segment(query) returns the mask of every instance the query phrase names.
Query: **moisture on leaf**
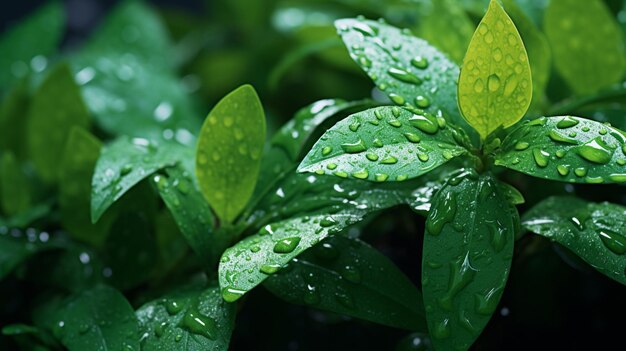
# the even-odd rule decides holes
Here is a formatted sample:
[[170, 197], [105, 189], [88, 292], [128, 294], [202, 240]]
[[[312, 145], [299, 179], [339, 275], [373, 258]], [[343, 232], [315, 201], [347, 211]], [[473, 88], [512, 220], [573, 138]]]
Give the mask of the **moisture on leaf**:
[[483, 139], [500, 126], [508, 127], [514, 124], [522, 118], [530, 105], [532, 93], [532, 83], [531, 72], [525, 47], [514, 24], [497, 0], [492, 0], [488, 10], [478, 27], [473, 36], [465, 57], [459, 79], [458, 93], [459, 97], [459, 106], [465, 118], [479, 133]]

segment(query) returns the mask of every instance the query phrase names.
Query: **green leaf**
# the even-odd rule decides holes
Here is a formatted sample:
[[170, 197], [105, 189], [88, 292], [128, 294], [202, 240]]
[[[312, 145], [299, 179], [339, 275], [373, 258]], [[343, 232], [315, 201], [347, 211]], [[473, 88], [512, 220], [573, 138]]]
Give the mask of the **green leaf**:
[[[416, 38], [407, 32], [386, 24], [365, 20], [344, 19], [336, 21], [336, 26], [351, 56], [376, 84], [378, 88], [388, 95], [393, 102], [402, 106], [422, 109], [434, 113], [442, 111], [445, 118], [459, 126], [467, 127], [467, 123], [461, 116], [457, 103], [457, 81], [459, 73], [458, 66], [452, 62], [444, 55], [422, 39]], [[470, 128], [464, 128], [470, 133]]]
[[189, 245], [203, 262], [210, 266], [216, 263], [224, 249], [228, 246], [229, 242], [224, 238], [218, 236], [219, 232], [214, 229], [214, 217], [210, 207], [191, 178], [189, 173], [178, 167], [166, 167], [164, 174], [154, 175], [153, 180], [161, 197], [168, 208], [180, 230]]
[[0, 90], [4, 90], [16, 80], [25, 76], [32, 72], [41, 72], [46, 68], [50, 55], [55, 52], [63, 35], [65, 18], [63, 6], [60, 2], [52, 1], [47, 5], [43, 6], [6, 32], [0, 39], [0, 75]]
[[30, 207], [31, 201], [31, 188], [27, 178], [21, 168], [21, 166], [17, 161], [12, 153], [7, 152], [2, 155], [0, 167], [0, 204], [4, 213], [8, 216], [13, 216], [24, 212]]
[[224, 302], [221, 298], [219, 287], [215, 284], [211, 284], [207, 289], [192, 288], [174, 293], [164, 298], [152, 301], [144, 305], [136, 311], [142, 336], [141, 349], [145, 351], [158, 350], [164, 350], [199, 351], [204, 350], [227, 351], [234, 325], [236, 310], [236, 305]]
[[105, 216], [107, 220], [102, 220], [97, 224], [92, 224], [90, 217], [91, 182], [96, 164], [99, 157], [102, 145], [99, 140], [84, 129], [74, 127], [70, 132], [60, 168], [59, 191], [59, 200], [61, 219], [64, 227], [73, 238], [98, 248], [102, 247], [112, 221], [113, 216]]
[[526, 48], [532, 75], [532, 98], [530, 110], [541, 111], [546, 100], [545, 92], [550, 76], [552, 61], [550, 46], [546, 37], [516, 3], [514, 0], [504, 0], [503, 2], [507, 12], [515, 24]]
[[449, 55], [451, 59], [458, 63], [462, 62], [467, 47], [470, 41], [475, 28], [474, 24], [462, 8], [457, 4], [455, 0], [440, 0], [436, 1], [432, 1], [432, 8], [430, 12], [419, 25], [419, 35], [430, 43]]
[[399, 181], [419, 176], [468, 151], [461, 145], [466, 144], [463, 133], [445, 122], [444, 118], [426, 113], [415, 114], [399, 107], [379, 107], [354, 114], [343, 120], [327, 131], [314, 146], [299, 166], [298, 172], [315, 172], [319, 174], [329, 173], [344, 178], [348, 176], [375, 181]]
[[96, 351], [117, 350], [139, 350], [139, 343], [138, 324], [131, 306], [120, 292], [107, 286], [100, 286], [70, 297], [61, 303], [47, 315], [43, 323], [61, 342], [70, 351], [92, 350]]
[[497, 0], [492, 0], [486, 13], [473, 36], [465, 57], [459, 79], [459, 106], [465, 118], [479, 133], [483, 140], [500, 126], [508, 127], [514, 124], [522, 118], [530, 105], [532, 93], [532, 81], [531, 72], [525, 47], [514, 24]]
[[47, 242], [50, 238], [49, 234], [45, 232], [39, 232], [31, 230], [27, 233], [22, 232], [21, 230], [15, 229], [10, 230], [6, 227], [0, 225], [0, 281], [13, 271], [17, 267], [29, 258], [41, 251], [58, 247], [55, 242]]
[[27, 118], [24, 118], [24, 112], [28, 110], [28, 106], [30, 98], [26, 80], [22, 80], [13, 85], [12, 89], [7, 92], [4, 97], [0, 106], [0, 150], [5, 150], [13, 152], [19, 160], [24, 158], [26, 152], [25, 131]]
[[525, 214], [522, 219], [522, 225], [525, 229], [545, 237], [566, 247], [600, 272], [622, 284], [626, 285], [626, 225], [626, 207], [609, 203], [594, 203], [571, 197], [551, 197], [536, 205]]
[[506, 283], [512, 259], [517, 212], [514, 207], [505, 205], [507, 201], [497, 185], [495, 178], [489, 174], [479, 176], [472, 172], [464, 171], [449, 180], [447, 185], [439, 191], [427, 220], [424, 241], [422, 271], [422, 281], [424, 301], [430, 334], [435, 348], [441, 350], [461, 349], [466, 351], [479, 335], [496, 309]]
[[574, 91], [579, 94], [593, 93], [604, 87], [617, 82], [622, 78], [626, 67], [626, 59], [623, 34], [615, 19], [602, 0], [579, 1], [575, 0], [551, 0], [545, 12], [543, 23], [544, 30], [552, 48], [555, 66], [558, 72]]
[[30, 107], [26, 133], [29, 155], [36, 169], [43, 180], [47, 182], [55, 182], [58, 178], [58, 162], [62, 157], [71, 127], [89, 128], [89, 115], [82, 100], [79, 90], [67, 65], [60, 65], [51, 71], [34, 95]]
[[108, 208], [132, 187], [158, 170], [181, 163], [185, 169], [191, 170], [192, 149], [173, 142], [167, 142], [159, 143], [142, 138], [135, 138], [121, 137], [104, 148], [96, 165], [92, 182], [91, 201], [91, 222], [97, 221]]
[[426, 331], [426, 325], [421, 295], [417, 289], [410, 281], [389, 259], [367, 244], [357, 239], [335, 236], [323, 242], [288, 264], [288, 268], [270, 276], [264, 284], [272, 293], [290, 303], [305, 305], [398, 328]]
[[266, 128], [263, 108], [256, 92], [252, 86], [244, 85], [224, 97], [211, 111], [203, 124], [198, 142], [196, 154], [196, 176], [202, 193], [220, 218], [226, 222], [231, 222], [245, 206], [252, 195], [258, 177], [260, 165], [260, 156], [264, 148]]
[[280, 268], [304, 251], [330, 236], [339, 233], [350, 225], [360, 221], [369, 213], [412, 201], [411, 191], [417, 186], [412, 182], [382, 184], [372, 189], [370, 183], [346, 179], [342, 180], [332, 177], [318, 177], [314, 175], [299, 175], [286, 180], [278, 186], [276, 192], [270, 194], [259, 204], [257, 212], [253, 213], [249, 220], [256, 227], [263, 227], [259, 232], [244, 239], [225, 251], [220, 261], [219, 276], [224, 298], [228, 301], [234, 301], [266, 279], [269, 275], [265, 273], [267, 267]]
[[511, 132], [503, 141], [500, 149], [496, 151], [495, 164], [500, 165], [536, 177], [574, 183], [617, 183], [626, 182], [626, 135], [621, 131], [608, 125], [577, 117], [565, 116], [567, 117], [544, 117], [526, 122]]

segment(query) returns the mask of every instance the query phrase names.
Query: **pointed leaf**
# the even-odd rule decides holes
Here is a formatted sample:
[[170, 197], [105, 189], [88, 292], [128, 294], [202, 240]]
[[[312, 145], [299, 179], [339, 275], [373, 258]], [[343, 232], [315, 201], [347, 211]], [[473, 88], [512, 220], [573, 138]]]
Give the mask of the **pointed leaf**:
[[626, 182], [626, 135], [621, 131], [608, 125], [578, 117], [564, 116], [566, 117], [542, 117], [538, 119], [526, 122], [509, 134], [503, 141], [500, 149], [496, 151], [495, 164], [503, 166], [536, 177], [574, 183], [617, 183]]
[[543, 22], [543, 27], [552, 48], [555, 66], [559, 73], [575, 92], [581, 94], [593, 93], [602, 88], [617, 82], [622, 78], [626, 67], [626, 60], [623, 34], [615, 19], [603, 1], [599, 0], [580, 1], [576, 0], [551, 0], [545, 11]]
[[564, 246], [579, 256], [597, 270], [626, 286], [626, 207], [620, 205], [608, 203], [593, 203], [571, 197], [551, 197], [536, 205], [522, 217], [522, 226], [528, 230], [543, 236]]
[[508, 127], [514, 124], [522, 118], [530, 105], [532, 93], [532, 78], [526, 50], [518, 32], [512, 21], [497, 0], [492, 0], [486, 13], [473, 36], [465, 57], [459, 79], [459, 106], [465, 118], [479, 133], [483, 139], [500, 126]]
[[260, 156], [264, 148], [266, 128], [263, 108], [254, 88], [249, 85], [244, 85], [223, 98], [212, 110], [207, 117], [201, 129], [196, 152], [196, 174], [201, 192], [222, 220], [230, 222], [236, 217], [245, 206], [252, 195], [258, 177], [260, 165]]
[[141, 337], [141, 350], [148, 351], [172, 350], [189, 351], [201, 351], [205, 350], [222, 351], [227, 351], [235, 321], [236, 305], [224, 302], [221, 297], [219, 288], [215, 282], [205, 289], [192, 288], [173, 293], [164, 298], [148, 302], [136, 311]]
[[68, 66], [62, 65], [52, 70], [32, 98], [32, 103], [30, 107], [26, 133], [29, 155], [35, 167], [42, 179], [48, 182], [55, 182], [58, 178], [58, 163], [64, 153], [65, 145], [72, 127], [89, 128], [89, 116], [80, 94], [79, 89], [74, 81]]
[[22, 170], [21, 166], [17, 161], [12, 153], [8, 152], [2, 155], [0, 166], [0, 205], [5, 215], [10, 217], [26, 212], [31, 204], [32, 190], [27, 178]]
[[6, 89], [14, 81], [27, 75], [31, 72], [41, 72], [46, 68], [50, 55], [54, 53], [63, 35], [65, 18], [63, 6], [60, 2], [53, 1], [40, 8], [6, 32], [0, 39], [0, 84], [0, 90]]
[[457, 349], [467, 350], [479, 335], [496, 309], [507, 280], [512, 259], [517, 213], [516, 208], [506, 205], [506, 200], [493, 177], [488, 174], [479, 176], [472, 172], [464, 172], [448, 181], [447, 185], [439, 191], [427, 219], [423, 250], [422, 279], [424, 301], [430, 334], [435, 348], [440, 350]]
[[426, 325], [421, 294], [405, 275], [387, 258], [379, 252], [360, 240], [335, 235], [288, 264], [288, 268], [270, 276], [264, 284], [272, 293], [289, 302], [342, 314], [398, 328], [426, 331]]
[[193, 168], [189, 163], [192, 158], [193, 149], [172, 142], [168, 143], [158, 143], [141, 138], [133, 138], [121, 137], [103, 149], [97, 163], [92, 182], [91, 201], [91, 218], [93, 222], [97, 221], [108, 208], [131, 188], [141, 181], [160, 169], [181, 163], [185, 169], [190, 170]]
[[[351, 56], [376, 84], [378, 88], [388, 95], [393, 102], [402, 106], [423, 109], [432, 113], [442, 111], [445, 118], [457, 125], [466, 127], [467, 123], [461, 116], [457, 103], [457, 81], [460, 69], [443, 54], [423, 40], [415, 37], [408, 32], [386, 24], [367, 20], [343, 19], [334, 22]], [[470, 132], [469, 128], [464, 128]]]

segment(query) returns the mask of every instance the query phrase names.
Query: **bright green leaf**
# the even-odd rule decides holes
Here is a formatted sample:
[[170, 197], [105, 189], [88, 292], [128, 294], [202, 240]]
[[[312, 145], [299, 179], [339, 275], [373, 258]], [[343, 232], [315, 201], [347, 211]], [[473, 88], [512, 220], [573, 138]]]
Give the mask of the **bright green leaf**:
[[196, 154], [196, 176], [202, 193], [220, 218], [227, 222], [231, 222], [245, 206], [253, 193], [260, 169], [260, 157], [264, 148], [266, 128], [263, 108], [256, 92], [252, 86], [244, 85], [223, 98], [211, 111], [203, 124], [198, 142]]
[[25, 212], [29, 207], [31, 203], [31, 187], [20, 165], [12, 153], [8, 152], [2, 155], [0, 166], [0, 204], [5, 215], [12, 216]]
[[430, 12], [419, 25], [419, 35], [430, 43], [449, 55], [451, 59], [458, 63], [462, 62], [467, 47], [470, 41], [475, 28], [474, 24], [462, 8], [457, 4], [455, 0], [437, 0], [432, 2], [432, 8]]
[[567, 182], [582, 183], [619, 183], [626, 182], [626, 134], [618, 129], [598, 122], [577, 117], [565, 116], [567, 117], [542, 117], [525, 123], [511, 132], [503, 141], [500, 149], [495, 154], [495, 164], [537, 177]]
[[506, 198], [500, 191], [494, 178], [489, 174], [479, 176], [472, 172], [465, 171], [449, 180], [447, 185], [439, 191], [427, 220], [424, 241], [422, 269], [422, 282], [427, 321], [434, 346], [439, 350], [468, 349], [484, 328], [497, 306], [508, 278], [513, 252], [517, 212], [513, 206], [506, 206]]
[[192, 288], [174, 293], [164, 298], [152, 301], [139, 308], [136, 313], [142, 338], [141, 345], [141, 350], [148, 351], [172, 350], [189, 351], [202, 351], [206, 350], [221, 351], [227, 351], [235, 321], [236, 305], [224, 302], [221, 297], [219, 288], [216, 283], [205, 289]]
[[333, 174], [339, 177], [350, 177], [380, 182], [387, 181], [399, 181], [420, 176], [456, 157], [466, 153], [464, 133], [447, 124], [443, 118], [426, 113], [415, 114], [399, 107], [380, 107], [354, 114], [338, 123], [326, 132], [314, 146], [299, 166], [299, 172], [314, 172], [318, 174]]
[[525, 47], [514, 24], [497, 0], [492, 0], [486, 13], [473, 36], [465, 57], [459, 79], [459, 106], [465, 118], [479, 133], [483, 139], [500, 126], [508, 127], [514, 124], [522, 118], [530, 105], [532, 93], [532, 81], [531, 72]]
[[193, 149], [181, 145], [173, 142], [167, 142], [159, 143], [142, 138], [133, 138], [121, 137], [103, 149], [97, 163], [92, 182], [91, 201], [91, 218], [93, 222], [97, 221], [110, 206], [135, 185], [158, 170], [181, 163], [186, 170], [190, 171], [192, 167], [189, 163], [191, 162]]
[[89, 115], [81, 97], [79, 89], [74, 80], [68, 66], [60, 65], [51, 71], [35, 93], [30, 107], [26, 133], [29, 155], [36, 169], [43, 180], [49, 182], [54, 182], [58, 179], [59, 173], [58, 161], [62, 158], [71, 127], [89, 128]]
[[54, 53], [63, 35], [65, 18], [63, 6], [60, 2], [52, 1], [47, 5], [43, 6], [30, 15], [17, 25], [9, 29], [0, 39], [0, 84], [0, 90], [5, 89], [18, 78], [24, 77], [31, 72], [39, 73], [46, 68], [50, 55]]
[[[426, 325], [421, 295], [417, 289], [403, 273], [387, 258], [376, 250], [360, 240], [339, 236], [335, 236], [323, 242], [288, 264], [289, 268], [272, 275], [265, 281], [264, 286], [274, 294], [290, 303], [299, 304], [367, 320], [398, 328], [426, 331]], [[274, 268], [267, 267], [268, 274]]]
[[[459, 73], [458, 66], [452, 62], [443, 54], [423, 40], [415, 37], [407, 31], [403, 31], [390, 25], [364, 20], [344, 19], [338, 20], [335, 24], [351, 56], [376, 84], [394, 103], [405, 107], [423, 109], [429, 112], [436, 113], [441, 110], [445, 118], [457, 125], [464, 127], [468, 125], [461, 116], [457, 103], [457, 81]], [[470, 128], [465, 128], [470, 132]]]
[[575, 92], [581, 94], [593, 93], [602, 88], [617, 82], [622, 78], [626, 67], [626, 54], [624, 43], [623, 34], [615, 19], [602, 0], [551, 0], [545, 12], [543, 27], [552, 48], [555, 66], [559, 73]]
[[597, 270], [626, 286], [626, 207], [609, 203], [592, 203], [571, 197], [550, 197], [535, 206], [523, 216], [522, 226], [528, 230], [543, 236], [564, 246], [579, 256]]

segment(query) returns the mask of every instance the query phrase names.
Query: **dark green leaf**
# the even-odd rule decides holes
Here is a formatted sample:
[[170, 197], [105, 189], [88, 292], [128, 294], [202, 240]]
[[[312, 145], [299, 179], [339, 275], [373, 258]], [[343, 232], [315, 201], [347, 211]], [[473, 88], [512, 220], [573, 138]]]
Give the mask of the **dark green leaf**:
[[[360, 240], [339, 236], [334, 236], [308, 251], [300, 257], [291, 261], [287, 268], [269, 277], [264, 284], [272, 293], [291, 303], [306, 305], [316, 308], [359, 318], [394, 327], [416, 330], [426, 331], [426, 326], [421, 295], [417, 289], [401, 271], [387, 258], [376, 250]], [[269, 267], [268, 274], [273, 270]]]
[[12, 153], [8, 152], [2, 155], [0, 166], [0, 204], [4, 213], [8, 216], [14, 216], [18, 214], [23, 213], [28, 209], [31, 203], [31, 194], [32, 190], [28, 181], [20, 165]]
[[448, 181], [447, 185], [439, 191], [427, 219], [423, 250], [422, 277], [424, 301], [430, 334], [434, 345], [438, 350], [468, 349], [484, 328], [498, 304], [508, 277], [513, 251], [517, 212], [514, 207], [506, 206], [506, 200], [494, 178], [488, 174], [479, 176], [472, 172], [465, 171]]
[[623, 34], [615, 19], [602, 0], [551, 0], [545, 12], [543, 27], [552, 48], [555, 66], [559, 73], [575, 92], [582, 94], [595, 92], [601, 88], [617, 82], [622, 78], [626, 67], [626, 60]]
[[561, 181], [580, 183], [617, 183], [626, 182], [626, 135], [621, 131], [608, 125], [577, 117], [542, 117], [532, 121], [528, 121], [512, 131], [503, 141], [500, 150], [496, 151], [495, 164], [537, 177]]
[[365, 20], [343, 19], [336, 22], [336, 26], [351, 56], [376, 84], [378, 88], [387, 94], [392, 101], [398, 105], [421, 109], [435, 113], [442, 111], [445, 118], [459, 126], [467, 127], [468, 133], [473, 133], [461, 115], [457, 105], [457, 82], [459, 74], [459, 68], [445, 56], [425, 41], [414, 37], [408, 31], [404, 31], [386, 24]]
[[192, 169], [193, 149], [171, 142], [159, 143], [142, 138], [135, 138], [121, 137], [103, 149], [97, 163], [92, 182], [91, 201], [91, 218], [93, 222], [97, 221], [107, 209], [125, 193], [138, 183], [160, 169], [180, 163], [188, 171]]
[[41, 251], [58, 247], [54, 242], [49, 242], [50, 238], [49, 234], [45, 232], [38, 232], [31, 229], [25, 232], [17, 229], [10, 229], [0, 225], [0, 281], [14, 270], [18, 266], [30, 257]]
[[139, 350], [139, 341], [138, 324], [131, 306], [121, 293], [114, 289], [106, 286], [101, 286], [70, 297], [58, 306], [47, 315], [43, 323], [61, 342], [69, 351], [78, 351], [91, 350], [95, 351], [118, 350]]
[[543, 236], [564, 246], [579, 256], [597, 270], [626, 286], [626, 207], [609, 203], [591, 203], [583, 200], [570, 197], [551, 197], [538, 204], [526, 213], [522, 219], [522, 226], [526, 229]]
[[343, 178], [350, 176], [356, 178], [380, 182], [387, 181], [399, 181], [417, 177], [445, 163], [455, 157], [466, 153], [466, 149], [462, 146], [464, 133], [447, 124], [442, 117], [429, 114], [415, 114], [399, 107], [379, 107], [351, 115], [338, 123], [324, 134], [301, 163], [298, 170], [302, 172], [314, 172], [318, 174], [330, 173]]
[[451, 59], [458, 63], [462, 62], [467, 47], [470, 41], [475, 28], [474, 24], [462, 8], [456, 4], [456, 0], [438, 0], [432, 2], [432, 9], [421, 23], [419, 23], [419, 36], [449, 55]]
[[203, 124], [198, 142], [196, 154], [196, 176], [202, 193], [220, 218], [226, 222], [231, 222], [245, 206], [253, 193], [260, 169], [260, 157], [264, 147], [266, 128], [263, 108], [256, 92], [252, 86], [244, 85], [223, 98], [211, 111]]
[[26, 80], [22, 80], [15, 84], [12, 88], [4, 97], [0, 106], [0, 150], [7, 150], [13, 152], [18, 159], [23, 159], [26, 152], [25, 131], [27, 118], [24, 118], [24, 112], [28, 110], [28, 105], [30, 98], [27, 85]]
[[48, 182], [54, 182], [58, 179], [59, 173], [58, 161], [62, 158], [71, 127], [89, 128], [89, 115], [82, 100], [79, 89], [74, 81], [68, 66], [62, 65], [52, 70], [35, 93], [30, 107], [26, 133], [29, 155], [35, 167], [42, 179]]
[[190, 289], [169, 295], [165, 298], [153, 301], [144, 305], [136, 311], [142, 336], [141, 343], [141, 349], [145, 351], [158, 350], [205, 351], [203, 350], [227, 351], [234, 325], [236, 310], [234, 304], [224, 302], [221, 298], [219, 287], [215, 284], [205, 289]]
[[54, 53], [63, 35], [65, 17], [62, 4], [52, 0], [48, 5], [42, 7], [4, 34], [0, 40], [0, 84], [0, 90], [7, 88], [12, 82], [33, 72], [41, 72], [46, 68], [50, 55]]

